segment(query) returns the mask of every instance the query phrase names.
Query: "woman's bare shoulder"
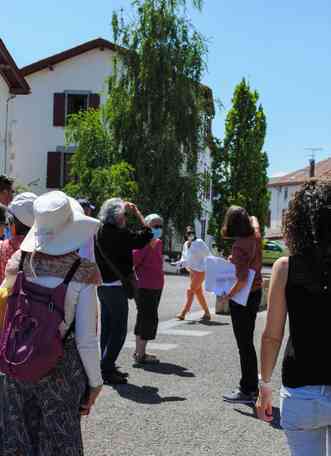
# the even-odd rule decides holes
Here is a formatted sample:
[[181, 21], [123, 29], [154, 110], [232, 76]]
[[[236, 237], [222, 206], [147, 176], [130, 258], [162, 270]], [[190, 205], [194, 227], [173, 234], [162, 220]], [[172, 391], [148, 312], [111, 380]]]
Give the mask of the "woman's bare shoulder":
[[275, 261], [275, 262], [272, 269], [272, 277], [276, 277], [280, 280], [285, 279], [287, 279], [289, 264], [289, 258], [284, 256], [285, 257], [281, 257]]

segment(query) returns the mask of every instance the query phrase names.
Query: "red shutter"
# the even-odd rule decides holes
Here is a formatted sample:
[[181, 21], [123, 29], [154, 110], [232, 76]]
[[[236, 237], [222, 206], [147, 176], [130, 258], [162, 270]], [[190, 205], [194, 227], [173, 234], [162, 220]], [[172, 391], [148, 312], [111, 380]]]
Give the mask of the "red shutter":
[[60, 188], [61, 186], [61, 152], [48, 152], [47, 163], [47, 188]]
[[90, 94], [89, 99], [89, 107], [91, 108], [98, 109], [100, 105], [100, 95], [98, 94]]
[[65, 125], [65, 94], [63, 93], [55, 93], [54, 95], [53, 116], [53, 125], [56, 126], [60, 126], [64, 127]]

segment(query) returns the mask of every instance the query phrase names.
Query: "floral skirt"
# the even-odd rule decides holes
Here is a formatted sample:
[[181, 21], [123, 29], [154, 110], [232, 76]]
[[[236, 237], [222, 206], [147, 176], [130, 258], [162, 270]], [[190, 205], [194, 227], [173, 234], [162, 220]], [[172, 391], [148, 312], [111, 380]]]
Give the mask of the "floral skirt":
[[17, 381], [7, 376], [2, 376], [0, 380], [0, 456], [82, 456], [83, 452], [79, 408], [86, 392], [87, 384], [86, 376], [73, 337], [65, 342], [65, 354], [52, 373], [35, 384]]

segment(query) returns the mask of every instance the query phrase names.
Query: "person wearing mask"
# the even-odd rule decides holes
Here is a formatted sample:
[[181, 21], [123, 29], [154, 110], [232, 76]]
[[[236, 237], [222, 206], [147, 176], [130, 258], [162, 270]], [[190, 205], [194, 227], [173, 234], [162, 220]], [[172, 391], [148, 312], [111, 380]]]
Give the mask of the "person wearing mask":
[[290, 255], [277, 260], [273, 267], [269, 294], [266, 324], [262, 335], [261, 356], [261, 370], [258, 401], [256, 405], [259, 418], [269, 422], [272, 421], [272, 393], [271, 380], [283, 339], [287, 316], [289, 321], [289, 334], [282, 364], [282, 380], [280, 413], [282, 427], [285, 432], [292, 456], [310, 456], [329, 455], [331, 450], [330, 442], [331, 430], [331, 370], [329, 361], [330, 353], [331, 287], [331, 180], [317, 182], [312, 180], [306, 183], [295, 195], [286, 214], [284, 228], [284, 236]]
[[158, 214], [150, 214], [145, 219], [145, 224], [151, 228], [153, 235], [153, 239], [142, 249], [133, 251], [134, 266], [138, 281], [138, 293], [136, 301], [137, 309], [137, 314], [135, 327], [136, 345], [136, 349], [134, 355], [134, 359], [137, 364], [154, 364], [159, 362], [156, 356], [151, 354], [146, 353], [146, 347], [149, 340], [154, 340], [156, 336], [158, 324], [158, 309], [164, 284], [163, 259], [163, 244], [161, 240], [163, 220]]
[[[105, 384], [122, 384], [127, 383], [127, 373], [121, 373], [115, 364], [126, 339], [128, 318], [128, 291], [124, 281], [133, 275], [133, 250], [145, 247], [153, 237], [151, 229], [147, 226], [141, 213], [133, 203], [123, 201], [121, 198], [112, 198], [105, 201], [100, 210], [99, 217], [102, 223], [97, 235], [95, 252], [96, 260], [102, 275], [102, 286], [97, 290], [101, 306], [101, 352], [102, 356], [101, 367], [103, 377]], [[138, 230], [131, 230], [126, 226], [128, 212], [135, 216], [142, 229]]]
[[[231, 206], [227, 211], [221, 232], [223, 237], [229, 239], [234, 239], [230, 260], [235, 266], [237, 279], [230, 291], [222, 299], [224, 306], [225, 301], [229, 301], [230, 311], [233, 329], [239, 351], [241, 370], [241, 377], [239, 388], [231, 393], [222, 396], [226, 402], [237, 403], [255, 403], [258, 389], [258, 377], [257, 358], [254, 343], [255, 322], [262, 296], [262, 242], [258, 220], [254, 217], [250, 217], [244, 208], [237, 206]], [[254, 281], [248, 299], [246, 306], [241, 305], [232, 300], [233, 296], [246, 286], [250, 269], [255, 271]]]
[[211, 319], [211, 315], [208, 306], [203, 290], [203, 284], [205, 277], [205, 258], [211, 254], [208, 247], [203, 240], [196, 237], [194, 230], [191, 225], [186, 228], [185, 237], [186, 240], [183, 246], [182, 257], [179, 263], [189, 271], [190, 277], [190, 286], [187, 291], [186, 301], [180, 313], [175, 317], [180, 320], [184, 320], [187, 314], [191, 309], [193, 302], [195, 296], [204, 312], [201, 321], [208, 321]]
[[32, 226], [34, 221], [33, 206], [34, 202], [37, 198], [36, 194], [28, 192], [24, 192], [15, 197], [8, 207], [9, 219], [12, 235], [11, 239], [8, 239], [0, 241], [0, 285], [3, 281], [5, 276], [5, 271], [6, 265], [11, 256], [19, 249], [24, 238]]
[[34, 203], [34, 224], [21, 245], [21, 249], [14, 254], [7, 264], [6, 273], [6, 281], [13, 284], [19, 270], [23, 270], [26, 278], [26, 287], [29, 282], [44, 289], [54, 289], [62, 285], [72, 270], [74, 274], [67, 285], [64, 300], [64, 317], [58, 329], [63, 342], [64, 353], [50, 373], [36, 382], [27, 382], [16, 379], [9, 374], [4, 377], [2, 388], [3, 393], [0, 408], [2, 428], [8, 431], [2, 433], [1, 456], [11, 456], [15, 454], [28, 455], [83, 455], [80, 415], [88, 415], [102, 389], [102, 381], [97, 333], [97, 304], [96, 285], [100, 283], [100, 275], [95, 263], [80, 259], [77, 253], [78, 248], [96, 233], [100, 221], [85, 216], [77, 202], [60, 191], [53, 191], [38, 197]]

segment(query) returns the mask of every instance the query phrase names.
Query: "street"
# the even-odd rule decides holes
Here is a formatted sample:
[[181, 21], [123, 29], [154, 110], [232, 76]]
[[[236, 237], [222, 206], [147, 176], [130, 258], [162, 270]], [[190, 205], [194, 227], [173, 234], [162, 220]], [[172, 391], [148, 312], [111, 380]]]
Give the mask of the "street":
[[[175, 456], [183, 455], [260, 456], [267, 454], [284, 456], [289, 454], [283, 433], [280, 429], [278, 392], [280, 380], [279, 363], [274, 375], [275, 420], [271, 425], [258, 421], [252, 408], [248, 406], [227, 404], [222, 401], [222, 394], [236, 387], [239, 379], [239, 360], [229, 316], [215, 316], [211, 322], [202, 324], [198, 320], [200, 313], [196, 304], [186, 322], [172, 320], [183, 302], [187, 280], [187, 276], [166, 276], [166, 287], [161, 301], [159, 334], [155, 342], [150, 347], [150, 351], [158, 355], [161, 361], [160, 365], [141, 368], [132, 367], [133, 339], [132, 333], [135, 315], [134, 306], [131, 301], [129, 331], [126, 347], [120, 355], [119, 363], [122, 369], [130, 373], [129, 384], [112, 388], [106, 385], [90, 417], [83, 419], [82, 426], [86, 455], [91, 456]], [[258, 346], [265, 318], [265, 312], [258, 315], [256, 338]], [[212, 307], [215, 300], [212, 294], [208, 294], [208, 301]]]

